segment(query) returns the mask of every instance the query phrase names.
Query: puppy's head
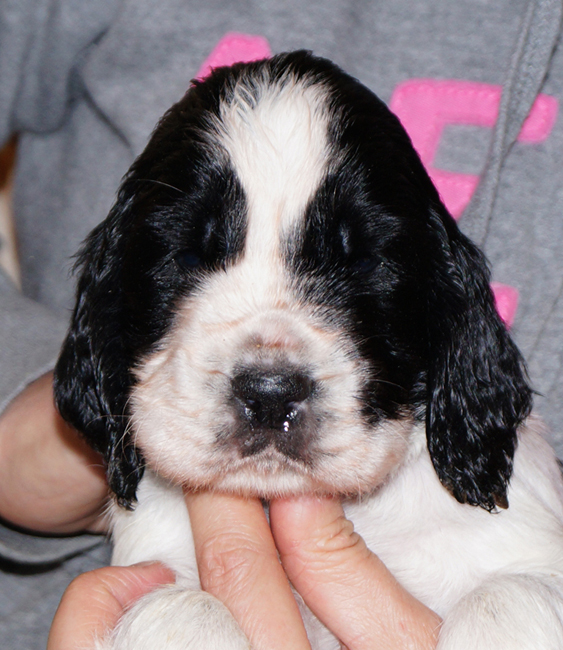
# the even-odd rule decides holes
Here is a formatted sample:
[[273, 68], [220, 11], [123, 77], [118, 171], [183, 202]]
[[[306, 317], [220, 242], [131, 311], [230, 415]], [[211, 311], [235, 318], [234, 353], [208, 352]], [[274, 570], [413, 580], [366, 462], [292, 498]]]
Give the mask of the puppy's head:
[[495, 311], [484, 260], [448, 215], [399, 122], [370, 91], [327, 61], [299, 52], [216, 71], [207, 81], [199, 82], [163, 117], [147, 147], [126, 176], [111, 214], [90, 236], [81, 253], [77, 304], [56, 371], [56, 394], [60, 411], [106, 458], [110, 485], [123, 505], [131, 504], [144, 465], [181, 484], [269, 496], [307, 491], [355, 495], [376, 488], [408, 454], [415, 421], [425, 421], [429, 451], [441, 482], [459, 501], [491, 509], [505, 505], [518, 425], [530, 409], [530, 395], [519, 355]]

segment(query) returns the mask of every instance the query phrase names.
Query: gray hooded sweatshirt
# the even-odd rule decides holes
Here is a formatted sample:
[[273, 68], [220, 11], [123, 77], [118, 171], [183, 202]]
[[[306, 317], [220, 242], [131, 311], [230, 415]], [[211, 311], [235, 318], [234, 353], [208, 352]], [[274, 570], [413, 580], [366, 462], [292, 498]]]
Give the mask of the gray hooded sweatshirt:
[[[0, 279], [0, 411], [29, 382], [52, 367], [66, 329], [73, 293], [71, 258], [86, 235], [108, 213], [121, 177], [143, 148], [159, 116], [183, 94], [206, 61], [216, 65], [304, 47], [333, 60], [387, 101], [403, 122], [446, 203], [466, 233], [482, 245], [491, 262], [500, 309], [527, 360], [537, 397], [536, 408], [552, 429], [555, 448], [563, 455], [563, 150], [563, 49], [558, 45], [563, 1], [557, 0], [275, 0], [0, 0], [0, 144], [18, 134], [14, 205], [22, 279], [21, 291], [3, 274]], [[48, 538], [26, 534], [4, 525], [0, 532], [0, 649], [44, 649], [48, 628], [62, 591], [75, 574], [108, 562], [110, 546], [99, 537]]]

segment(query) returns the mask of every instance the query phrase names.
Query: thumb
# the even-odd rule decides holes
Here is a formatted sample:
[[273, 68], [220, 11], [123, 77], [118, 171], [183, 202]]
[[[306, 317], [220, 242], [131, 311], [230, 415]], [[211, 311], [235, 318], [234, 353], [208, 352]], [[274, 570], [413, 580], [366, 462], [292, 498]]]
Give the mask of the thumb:
[[88, 650], [95, 648], [95, 639], [103, 637], [106, 633], [114, 628], [123, 612], [138, 599], [160, 585], [175, 582], [174, 573], [164, 565], [153, 563], [136, 565], [125, 567], [107, 567], [82, 574], [73, 580], [63, 595], [57, 611], [49, 634], [47, 650], [75, 650], [79, 648]]
[[406, 591], [396, 580], [377, 556], [369, 550], [361, 537], [354, 531], [353, 524], [346, 519], [341, 505], [337, 500], [305, 496], [273, 501], [270, 505], [271, 526], [282, 563], [291, 582], [313, 612], [349, 650], [362, 650], [374, 647], [375, 639], [380, 650], [390, 650], [398, 648], [426, 649], [435, 648], [440, 620], [438, 616]]

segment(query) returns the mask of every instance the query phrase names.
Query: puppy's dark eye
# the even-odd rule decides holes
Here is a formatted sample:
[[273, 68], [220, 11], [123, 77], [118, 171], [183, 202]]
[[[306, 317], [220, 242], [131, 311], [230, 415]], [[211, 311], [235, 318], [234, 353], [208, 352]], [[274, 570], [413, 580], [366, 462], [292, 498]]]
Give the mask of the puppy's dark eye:
[[180, 268], [187, 271], [196, 269], [201, 265], [202, 261], [199, 255], [195, 252], [191, 250], [183, 250], [175, 255], [175, 261]]
[[357, 258], [352, 264], [353, 270], [359, 273], [366, 274], [372, 273], [374, 271], [382, 264], [381, 260], [378, 256], [372, 255], [367, 255]]

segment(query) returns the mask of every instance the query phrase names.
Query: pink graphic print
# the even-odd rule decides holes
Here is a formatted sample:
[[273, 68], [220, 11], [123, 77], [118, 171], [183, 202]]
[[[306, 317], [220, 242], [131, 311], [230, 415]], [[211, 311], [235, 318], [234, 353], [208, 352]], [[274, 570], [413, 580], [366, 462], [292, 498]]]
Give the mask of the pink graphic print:
[[518, 305], [519, 293], [516, 288], [497, 282], [491, 282], [491, 288], [494, 295], [496, 308], [498, 313], [508, 329], [512, 326], [516, 315]]
[[232, 65], [238, 62], [250, 62], [270, 57], [272, 53], [267, 39], [261, 36], [250, 35], [232, 32], [226, 34], [219, 42], [204, 62], [196, 76], [198, 80], [203, 79], [210, 74], [213, 68]]
[[[441, 170], [434, 167], [433, 162], [445, 126], [453, 124], [470, 125], [492, 128], [496, 122], [502, 89], [501, 86], [454, 80], [440, 81], [423, 79], [404, 82], [395, 89], [390, 105], [391, 110], [398, 116], [411, 138], [441, 196], [454, 218], [459, 218], [467, 205], [478, 183], [478, 176]], [[518, 136], [518, 142], [537, 143], [545, 140], [551, 131], [557, 115], [558, 101], [552, 97], [541, 93], [536, 100]]]
[[[492, 128], [496, 122], [502, 90], [501, 86], [454, 80], [439, 81], [427, 79], [405, 81], [395, 89], [390, 104], [391, 110], [398, 116], [411, 138], [443, 200], [453, 216], [458, 219], [469, 202], [480, 178], [475, 175], [452, 172], [435, 168], [433, 163], [445, 125], [457, 124], [470, 125]], [[552, 97], [541, 93], [536, 100], [517, 140], [524, 143], [537, 143], [546, 139], [550, 133], [557, 117], [558, 101]], [[507, 327], [511, 327], [516, 314], [519, 295], [517, 289], [495, 282], [491, 285], [495, 298], [497, 310]]]

